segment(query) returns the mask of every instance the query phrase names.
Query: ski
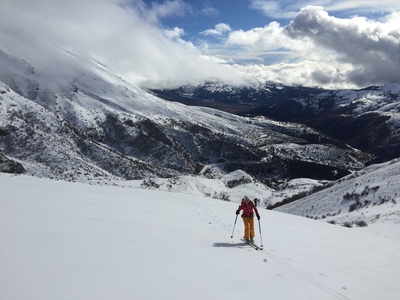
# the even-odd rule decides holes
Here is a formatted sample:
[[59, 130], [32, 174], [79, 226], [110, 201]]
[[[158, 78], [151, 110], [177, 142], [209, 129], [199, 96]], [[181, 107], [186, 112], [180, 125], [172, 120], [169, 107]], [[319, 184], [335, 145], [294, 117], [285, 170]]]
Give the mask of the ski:
[[250, 242], [249, 242], [242, 238], [241, 240], [246, 243], [246, 244], [250, 246], [256, 250], [263, 250], [263, 247], [257, 245], [253, 242], [254, 243]]
[[254, 243], [249, 243], [250, 246], [255, 248], [257, 250], [263, 250], [263, 247], [258, 245]]

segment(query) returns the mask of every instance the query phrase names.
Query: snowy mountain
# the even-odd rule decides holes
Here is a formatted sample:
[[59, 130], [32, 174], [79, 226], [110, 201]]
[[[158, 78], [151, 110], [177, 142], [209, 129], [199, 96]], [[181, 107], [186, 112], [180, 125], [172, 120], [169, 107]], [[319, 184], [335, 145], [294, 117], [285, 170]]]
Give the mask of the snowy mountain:
[[[347, 223], [350, 227], [360, 222], [365, 225], [373, 223], [390, 221], [398, 224], [400, 217], [399, 200], [400, 202], [400, 160], [397, 159], [392, 161], [380, 164], [373, 165], [325, 185], [312, 193], [306, 192], [301, 199], [295, 201], [289, 197], [279, 203], [278, 197], [272, 197], [266, 200], [271, 207], [278, 211], [294, 214], [314, 219], [319, 219], [342, 224]], [[299, 191], [298, 186], [294, 190]]]
[[192, 85], [182, 86], [174, 89], [152, 90], [156, 95], [166, 100], [179, 102], [188, 105], [205, 106], [219, 109], [225, 111], [238, 114], [246, 114], [250, 109], [254, 109], [264, 105], [273, 104], [290, 98], [313, 94], [319, 94], [325, 91], [323, 89], [297, 86], [288, 86], [272, 82], [260, 83], [253, 83], [246, 86], [234, 86], [219, 82], [207, 82], [202, 85]]
[[72, 180], [125, 178], [132, 179], [201, 174], [210, 178], [241, 169], [255, 178], [272, 186], [294, 178], [305, 177], [320, 180], [334, 180], [362, 167], [371, 160], [371, 156], [301, 124], [278, 122], [261, 117], [254, 118], [242, 117], [210, 108], [186, 106], [182, 104], [163, 100], [153, 94], [134, 86], [108, 71], [106, 67], [99, 62], [65, 49], [54, 47], [52, 55], [59, 58], [61, 69], [45, 67], [40, 64], [35, 65], [0, 50], [0, 149], [7, 158], [22, 165], [26, 172], [33, 175]]
[[316, 129], [332, 137], [363, 151], [376, 155], [378, 161], [382, 162], [399, 157], [400, 149], [400, 81], [378, 87], [372, 87], [357, 91], [351, 90], [333, 91], [285, 100], [275, 104], [265, 106], [252, 111], [249, 113], [270, 117], [276, 120], [288, 122], [299, 122]]

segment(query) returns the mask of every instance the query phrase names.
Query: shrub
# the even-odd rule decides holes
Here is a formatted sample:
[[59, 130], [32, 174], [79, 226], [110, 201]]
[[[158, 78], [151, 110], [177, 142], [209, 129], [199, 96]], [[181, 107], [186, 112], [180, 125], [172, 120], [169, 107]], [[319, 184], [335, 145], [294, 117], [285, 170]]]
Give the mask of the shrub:
[[216, 192], [214, 192], [213, 198], [216, 199], [220, 199], [226, 201], [230, 201], [229, 196], [230, 195], [226, 192], [222, 191], [218, 193]]
[[146, 179], [142, 182], [141, 187], [148, 188], [155, 188], [157, 189], [161, 186], [154, 181], [155, 180], [150, 179]]
[[249, 178], [245, 178], [243, 175], [241, 179], [236, 179], [228, 181], [226, 184], [228, 188], [233, 188], [240, 185], [247, 184], [252, 182]]
[[360, 227], [366, 227], [369, 225], [363, 220], [358, 220], [360, 221], [356, 221], [355, 224]]
[[343, 224], [343, 226], [348, 228], [352, 228], [353, 224], [347, 221]]
[[358, 201], [354, 203], [351, 205], [350, 204], [349, 211], [350, 212], [351, 212], [355, 210], [357, 210], [362, 207], [362, 203]]
[[376, 187], [372, 187], [371, 189], [376, 192], [379, 188], [379, 186], [374, 186]]
[[284, 199], [283, 201], [279, 202], [276, 203], [272, 205], [268, 205], [267, 208], [267, 209], [272, 210], [278, 207], [288, 204], [305, 197], [306, 195], [307, 197], [307, 192], [304, 192], [304, 191]]
[[229, 196], [229, 194], [225, 192], [220, 192], [219, 197], [219, 199], [226, 201], [230, 201]]

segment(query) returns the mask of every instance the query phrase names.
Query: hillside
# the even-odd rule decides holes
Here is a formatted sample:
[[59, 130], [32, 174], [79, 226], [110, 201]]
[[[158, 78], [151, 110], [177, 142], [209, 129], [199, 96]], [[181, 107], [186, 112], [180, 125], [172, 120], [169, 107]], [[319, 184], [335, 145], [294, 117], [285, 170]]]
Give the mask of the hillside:
[[[398, 281], [400, 274], [399, 264], [400, 236], [398, 224], [389, 222], [373, 224], [365, 228], [349, 228], [267, 210], [260, 210], [264, 251], [257, 251], [240, 242], [243, 226], [239, 219], [232, 238], [236, 204], [197, 196], [136, 189], [140, 182], [126, 181], [115, 182], [118, 186], [93, 185], [37, 178], [32, 176], [0, 174], [0, 189], [2, 193], [0, 200], [0, 232], [2, 239], [0, 250], [0, 298], [42, 300], [65, 299], [166, 299], [241, 299], [245, 298], [278, 300], [287, 299], [375, 299], [396, 300], [400, 292]], [[256, 241], [260, 243], [260, 235], [257, 230]]]
[[319, 94], [325, 91], [324, 89], [298, 86], [288, 86], [272, 82], [260, 83], [255, 83], [244, 86], [234, 86], [218, 82], [207, 82], [202, 85], [188, 85], [179, 87], [174, 89], [150, 90], [161, 98], [166, 100], [179, 102], [187, 105], [196, 106], [202, 106], [214, 108], [237, 114], [246, 114], [250, 109], [254, 109], [265, 105], [277, 103], [294, 97], [307, 96], [311, 94]]
[[[268, 209], [297, 215], [338, 225], [355, 226], [363, 226], [383, 222], [391, 222], [398, 223], [400, 219], [400, 200], [399, 189], [400, 175], [399, 160], [395, 160], [382, 164], [372, 165], [335, 181], [318, 181], [306, 178], [294, 179], [281, 184], [274, 189], [261, 184], [245, 172], [240, 170], [210, 179], [199, 176], [183, 176], [166, 179], [159, 178], [147, 179], [142, 180], [139, 187], [147, 189], [176, 193], [182, 193], [193, 196], [204, 196], [229, 202], [240, 203], [243, 195], [247, 195], [252, 199], [260, 199], [260, 209]], [[107, 181], [95, 183], [96, 184], [107, 184]]]
[[400, 198], [400, 161], [398, 159], [382, 164], [372, 165], [364, 169], [330, 183], [327, 188], [294, 202], [282, 206], [275, 209], [276, 210], [315, 219], [322, 219], [329, 222], [348, 223], [352, 226], [359, 221], [365, 222], [365, 225], [378, 222], [392, 222], [398, 225], [400, 218], [400, 210], [399, 206]]
[[332, 91], [318, 94], [292, 98], [274, 104], [263, 106], [248, 113], [269, 117], [279, 121], [294, 122], [299, 122], [316, 129], [332, 137], [363, 151], [376, 155], [376, 161], [382, 162], [399, 157], [400, 149], [400, 115], [399, 111], [400, 103], [400, 82], [395, 82], [384, 86], [371, 87], [360, 90], [346, 90]]

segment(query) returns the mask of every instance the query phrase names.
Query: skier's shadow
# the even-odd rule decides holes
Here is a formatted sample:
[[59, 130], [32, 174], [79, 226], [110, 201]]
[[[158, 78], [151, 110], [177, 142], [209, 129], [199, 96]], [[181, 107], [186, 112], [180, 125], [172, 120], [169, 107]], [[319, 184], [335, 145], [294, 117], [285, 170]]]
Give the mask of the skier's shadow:
[[246, 243], [242, 242], [238, 243], [215, 243], [214, 242], [213, 247], [225, 247], [229, 248], [234, 247], [243, 247], [247, 245]]

